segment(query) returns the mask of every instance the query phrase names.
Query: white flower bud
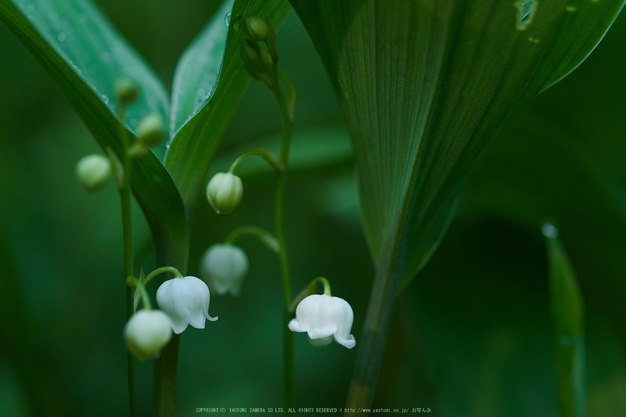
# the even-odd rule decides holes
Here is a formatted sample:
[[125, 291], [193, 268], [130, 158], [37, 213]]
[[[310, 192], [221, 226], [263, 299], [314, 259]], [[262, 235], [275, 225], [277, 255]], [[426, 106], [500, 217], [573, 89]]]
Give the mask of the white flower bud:
[[222, 244], [215, 244], [207, 249], [202, 258], [200, 267], [201, 275], [220, 296], [230, 292], [234, 296], [239, 296], [244, 279], [249, 269], [249, 265], [247, 257], [242, 249], [234, 245]]
[[76, 167], [76, 175], [80, 185], [88, 191], [92, 192], [102, 188], [107, 184], [111, 175], [111, 167], [110, 162], [106, 157], [95, 154], [83, 157], [78, 163]]
[[162, 117], [156, 113], [152, 113], [140, 120], [137, 130], [138, 137], [141, 142], [149, 147], [156, 146], [165, 140], [165, 126]]
[[206, 192], [209, 203], [217, 213], [228, 213], [235, 209], [241, 200], [243, 195], [243, 185], [240, 178], [230, 173], [216, 173], [208, 184]]
[[138, 84], [132, 79], [128, 77], [122, 77], [116, 81], [114, 87], [114, 91], [115, 95], [120, 102], [124, 104], [129, 104], [135, 101], [139, 96], [140, 90]]
[[180, 278], [174, 278], [163, 283], [158, 289], [156, 295], [157, 304], [170, 318], [173, 331], [177, 334], [181, 333], [190, 325], [198, 329], [203, 329], [205, 326], [205, 319], [212, 321], [218, 320], [209, 315], [210, 292], [206, 284], [198, 278], [191, 276]]
[[124, 330], [124, 335], [128, 349], [132, 353], [141, 360], [145, 360], [149, 358], [158, 356], [161, 350], [169, 341], [172, 335], [171, 323], [169, 318], [166, 314], [159, 310], [140, 310], [129, 319]]
[[303, 299], [298, 305], [296, 311], [296, 318], [290, 321], [288, 326], [291, 331], [298, 332], [307, 332], [309, 337], [314, 345], [321, 345], [328, 344], [330, 336], [334, 336], [336, 342], [350, 349], [354, 347], [356, 343], [354, 336], [350, 334], [353, 321], [353, 312], [351, 306], [343, 299], [326, 295], [320, 295], [314, 294]]

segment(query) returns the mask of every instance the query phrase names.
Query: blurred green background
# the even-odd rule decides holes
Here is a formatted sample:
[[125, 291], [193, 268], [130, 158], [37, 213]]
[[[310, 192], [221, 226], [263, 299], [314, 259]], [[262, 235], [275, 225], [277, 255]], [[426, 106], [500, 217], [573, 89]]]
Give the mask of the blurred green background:
[[[570, 76], [534, 100], [528, 107], [512, 115], [479, 162], [463, 193], [458, 215], [432, 261], [399, 298], [373, 407], [429, 407], [436, 416], [557, 416], [558, 410], [556, 358], [549, 307], [545, 247], [538, 226], [552, 219], [558, 226], [579, 278], [586, 304], [588, 416], [626, 416], [626, 307], [626, 95], [625, 16], [621, 16], [594, 53]], [[125, 319], [119, 198], [113, 184], [93, 195], [86, 194], [74, 179], [74, 166], [83, 155], [99, 151], [95, 142], [46, 74], [4, 28], [0, 40], [0, 268], [0, 416], [69, 415], [109, 416], [127, 414], [125, 351], [122, 334]], [[323, 169], [308, 169], [294, 173], [289, 184], [286, 211], [287, 235], [295, 292], [319, 275], [329, 278], [334, 294], [351, 302], [355, 315], [353, 331], [358, 343], [374, 271], [360, 226], [353, 171], [341, 112], [312, 44], [292, 12], [277, 36], [282, 70], [298, 87], [294, 152], [302, 144], [315, 147], [319, 136], [337, 143], [338, 153]], [[254, 239], [241, 239], [252, 265], [240, 298], [213, 296], [209, 314], [221, 317], [204, 330], [189, 329], [182, 335], [178, 383], [178, 416], [193, 415], [197, 407], [282, 407], [281, 286], [277, 259]], [[143, 0], [128, 3], [100, 0], [97, 4], [169, 86], [178, 57], [216, 9], [219, 2]], [[314, 349], [302, 334], [296, 335], [297, 406], [302, 407], [342, 407], [346, 395], [356, 352], [337, 345]], [[230, 230], [245, 223], [273, 229], [273, 179], [268, 170], [247, 180], [244, 201], [232, 215], [217, 216], [201, 198], [191, 227], [192, 241], [189, 274], [197, 274], [199, 258], [208, 246], [224, 239]], [[231, 163], [233, 152], [251, 149], [280, 136], [281, 121], [267, 87], [253, 81], [221, 146], [216, 166]], [[149, 249], [147, 227], [135, 205], [134, 221], [137, 264], [151, 271], [155, 261]], [[139, 414], [150, 415], [152, 361], [137, 365]]]

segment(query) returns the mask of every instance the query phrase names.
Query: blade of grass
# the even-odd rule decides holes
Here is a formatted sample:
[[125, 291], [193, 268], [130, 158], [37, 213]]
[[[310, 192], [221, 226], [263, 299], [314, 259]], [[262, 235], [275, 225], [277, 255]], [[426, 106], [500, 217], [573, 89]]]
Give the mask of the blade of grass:
[[542, 225], [542, 232], [546, 238], [548, 256], [550, 297], [551, 310], [554, 327], [559, 385], [559, 403], [562, 417], [584, 417], [586, 413], [585, 343], [584, 330], [584, 303], [577, 279], [570, 261], [560, 240], [558, 229], [550, 223]]

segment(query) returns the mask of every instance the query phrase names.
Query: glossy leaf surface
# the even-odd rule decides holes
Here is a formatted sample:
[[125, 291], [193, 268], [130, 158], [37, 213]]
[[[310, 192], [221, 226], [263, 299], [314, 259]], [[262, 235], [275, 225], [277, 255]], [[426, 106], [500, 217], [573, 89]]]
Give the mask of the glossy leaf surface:
[[[0, 17], [8, 29], [23, 43], [55, 81], [102, 148], [111, 147], [118, 156], [122, 154], [125, 140], [129, 140], [139, 119], [150, 112], [157, 112], [165, 118], [168, 105], [164, 88], [142, 60], [102, 16], [100, 12], [86, 0], [40, 1], [0, 0]], [[133, 167], [132, 186], [133, 192], [151, 228], [160, 262], [185, 268], [188, 247], [187, 226], [184, 209], [178, 192], [172, 179], [155, 155], [149, 154], [136, 160]], [[139, 83], [142, 93], [140, 100], [129, 108], [127, 115], [128, 125], [122, 125], [116, 114], [117, 106], [113, 94], [114, 83], [120, 76], [130, 76]]]
[[[185, 53], [178, 65], [174, 81], [172, 123], [171, 128], [174, 134], [165, 159], [165, 165], [172, 174], [187, 208], [192, 207], [225, 131], [244, 93], [250, 79], [240, 55], [240, 47], [245, 38], [242, 22], [247, 16], [260, 16], [269, 21], [276, 27], [280, 25], [290, 8], [286, 0], [266, 0], [262, 1], [236, 0], [228, 18], [228, 1], [221, 9]], [[220, 48], [225, 48], [222, 59], [216, 59], [220, 54]]]
[[379, 1], [355, 0], [309, 2], [305, 0], [291, 0], [292, 5], [307, 29], [325, 66], [345, 115], [351, 135], [358, 172], [361, 209], [364, 227], [377, 269], [348, 401], [348, 407], [369, 407], [372, 402], [396, 295], [422, 268], [438, 245], [454, 212], [458, 192], [480, 153], [509, 113], [576, 68], [602, 38], [625, 2], [618, 0], [597, 2], [585, 1], [522, 2], [477, 0]]
[[403, 285], [408, 283], [425, 263], [446, 228], [459, 187], [482, 149], [510, 111], [568, 74], [589, 54], [601, 39], [621, 8], [624, 1], [523, 2], [463, 1], [371, 1], [355, 0], [311, 2], [293, 0], [292, 4], [309, 32], [325, 65], [349, 124], [359, 175], [360, 198], [364, 224], [374, 259], [378, 262], [388, 248], [403, 255], [399, 259]]

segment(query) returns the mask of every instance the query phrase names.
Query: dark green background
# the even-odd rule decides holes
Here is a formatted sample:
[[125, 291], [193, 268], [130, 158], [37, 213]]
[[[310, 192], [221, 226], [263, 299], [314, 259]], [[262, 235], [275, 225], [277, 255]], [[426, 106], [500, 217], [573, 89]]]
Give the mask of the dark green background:
[[[374, 406], [386, 408], [430, 407], [436, 416], [556, 416], [558, 408], [555, 355], [548, 301], [545, 250], [538, 226], [548, 218], [559, 224], [563, 241], [578, 274], [586, 304], [589, 416], [626, 416], [625, 330], [626, 302], [626, 98], [625, 18], [621, 16], [594, 53], [574, 73], [512, 116], [479, 163], [463, 193], [459, 212], [437, 254], [398, 300]], [[49, 78], [5, 29], [0, 31], [0, 412], [3, 416], [42, 415], [125, 415], [127, 407], [125, 355], [122, 334], [125, 316], [119, 199], [114, 186], [89, 196], [74, 181], [74, 165], [83, 155], [100, 150]], [[354, 308], [357, 347], [350, 351], [336, 344], [314, 349], [302, 334], [296, 335], [297, 406], [341, 407], [348, 388], [374, 272], [359, 221], [352, 165], [344, 160], [330, 169], [293, 176], [288, 189], [286, 224], [295, 292], [321, 274], [331, 281], [334, 295], [345, 298]], [[188, 329], [181, 338], [177, 415], [194, 415], [197, 407], [282, 407], [281, 288], [277, 258], [251, 238], [240, 241], [252, 264], [240, 299], [214, 296], [209, 313], [221, 317], [204, 330]], [[98, 1], [109, 18], [169, 86], [178, 57], [215, 10], [216, 2], [144, 0], [130, 3]], [[310, 140], [336, 127], [338, 140], [346, 141], [340, 109], [309, 39], [292, 12], [278, 34], [282, 69], [298, 88], [295, 140]], [[246, 180], [243, 204], [231, 215], [217, 216], [202, 198], [192, 225], [190, 274], [197, 274], [198, 260], [206, 247], [223, 239], [236, 226], [248, 223], [273, 228], [273, 183], [270, 175]], [[253, 82], [219, 151], [222, 155], [235, 148], [253, 149], [263, 139], [280, 135], [280, 119], [267, 87]], [[135, 243], [139, 266], [154, 268], [154, 254], [144, 250], [149, 235], [138, 208], [134, 207]], [[137, 365], [139, 413], [147, 416], [150, 408], [152, 362]]]

